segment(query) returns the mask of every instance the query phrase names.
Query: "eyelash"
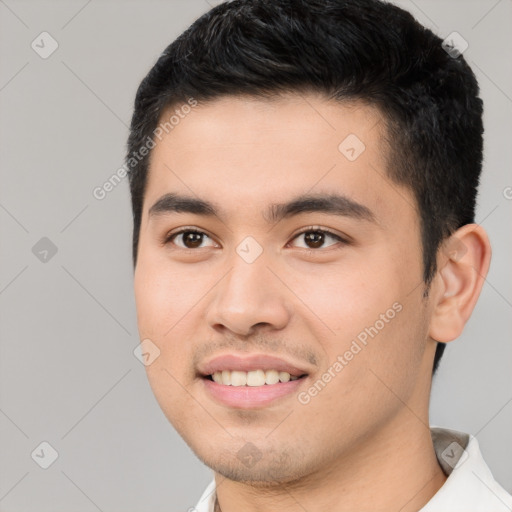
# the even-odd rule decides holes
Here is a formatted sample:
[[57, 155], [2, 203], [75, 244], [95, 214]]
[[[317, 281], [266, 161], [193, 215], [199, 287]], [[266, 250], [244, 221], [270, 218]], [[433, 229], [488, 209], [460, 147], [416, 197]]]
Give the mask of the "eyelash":
[[[306, 233], [312, 232], [325, 234], [335, 239], [345, 245], [349, 245], [351, 241], [327, 229], [315, 227], [316, 226], [310, 226], [295, 234], [292, 238], [293, 240]], [[176, 232], [170, 233], [165, 236], [162, 242], [165, 245], [169, 244], [174, 238], [184, 233], [194, 233], [204, 235], [211, 238], [207, 233], [194, 228], [189, 228], [185, 227]], [[316, 253], [321, 252], [322, 248], [315, 249], [307, 248], [299, 248], [303, 251], [309, 254], [312, 253]], [[180, 250], [191, 252], [197, 252], [198, 249], [183, 248], [178, 246]], [[324, 251], [328, 250], [333, 246], [329, 246], [328, 248], [323, 250]]]

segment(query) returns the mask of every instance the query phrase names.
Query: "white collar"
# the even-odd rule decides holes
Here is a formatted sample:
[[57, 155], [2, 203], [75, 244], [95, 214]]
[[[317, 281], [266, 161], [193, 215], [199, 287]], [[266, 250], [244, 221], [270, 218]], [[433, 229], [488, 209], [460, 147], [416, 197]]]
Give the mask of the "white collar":
[[[418, 512], [512, 512], [512, 496], [505, 491], [494, 479], [490, 470], [483, 458], [477, 440], [471, 435], [456, 431], [437, 427], [431, 427], [431, 433], [437, 458], [443, 470], [448, 477], [444, 484], [426, 505]], [[214, 512], [215, 494], [215, 481], [213, 480], [204, 491], [193, 512]]]

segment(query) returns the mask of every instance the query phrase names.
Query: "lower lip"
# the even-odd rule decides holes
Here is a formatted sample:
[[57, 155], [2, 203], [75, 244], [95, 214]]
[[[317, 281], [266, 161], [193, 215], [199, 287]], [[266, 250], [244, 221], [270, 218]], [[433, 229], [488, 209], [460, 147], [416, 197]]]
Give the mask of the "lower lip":
[[269, 385], [257, 386], [233, 386], [220, 384], [208, 379], [202, 379], [205, 385], [207, 392], [217, 401], [229, 407], [244, 409], [260, 408], [269, 405], [278, 399], [289, 395], [295, 392], [302, 383], [305, 377], [291, 381]]

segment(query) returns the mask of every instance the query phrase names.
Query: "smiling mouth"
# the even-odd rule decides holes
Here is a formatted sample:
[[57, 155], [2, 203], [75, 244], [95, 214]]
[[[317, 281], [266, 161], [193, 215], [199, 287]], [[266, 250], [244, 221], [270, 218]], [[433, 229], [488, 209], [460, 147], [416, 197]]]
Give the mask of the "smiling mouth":
[[280, 383], [285, 383], [291, 381], [298, 380], [306, 376], [306, 374], [298, 375], [292, 375], [288, 372], [272, 369], [266, 370], [258, 369], [250, 371], [230, 370], [217, 371], [210, 375], [205, 376], [205, 378], [221, 385], [237, 387], [257, 387], [274, 385]]

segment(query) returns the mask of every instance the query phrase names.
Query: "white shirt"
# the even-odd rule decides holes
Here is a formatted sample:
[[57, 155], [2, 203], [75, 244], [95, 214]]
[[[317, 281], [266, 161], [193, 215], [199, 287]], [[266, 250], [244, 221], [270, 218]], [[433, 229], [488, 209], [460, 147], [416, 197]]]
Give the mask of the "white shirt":
[[[443, 470], [448, 477], [444, 484], [426, 505], [418, 512], [512, 512], [512, 497], [496, 482], [482, 456], [477, 440], [471, 435], [447, 429], [432, 427], [431, 433], [437, 458]], [[194, 509], [189, 512], [214, 512], [215, 496], [215, 481], [213, 480], [207, 487]]]

